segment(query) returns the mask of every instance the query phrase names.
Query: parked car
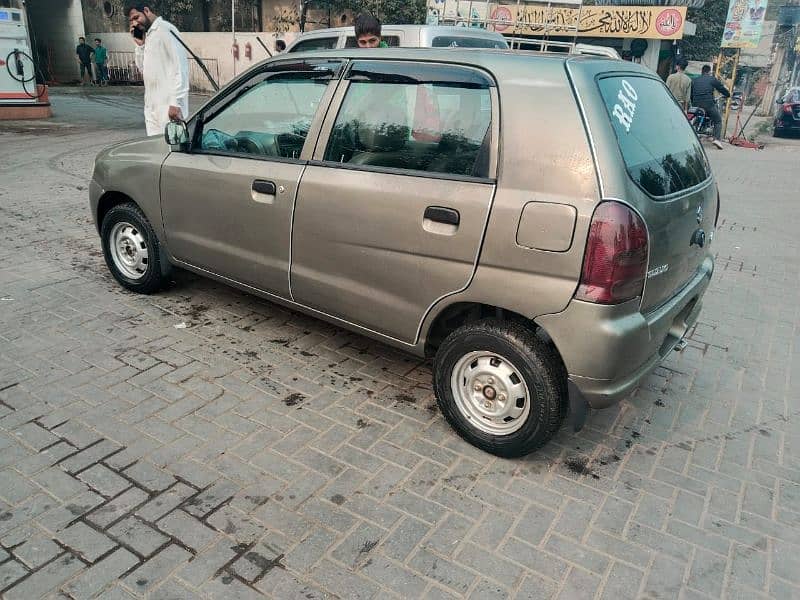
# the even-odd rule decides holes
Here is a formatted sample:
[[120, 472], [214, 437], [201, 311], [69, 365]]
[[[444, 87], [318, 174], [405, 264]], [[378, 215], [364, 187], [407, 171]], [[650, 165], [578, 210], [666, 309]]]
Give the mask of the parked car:
[[800, 132], [800, 87], [794, 87], [788, 89], [784, 95], [776, 101], [779, 105], [777, 114], [774, 120], [773, 126], [773, 137], [780, 137], [788, 133], [796, 133]]
[[122, 287], [148, 294], [163, 288], [172, 267], [187, 269], [433, 360], [434, 387], [441, 412], [461, 436], [482, 449], [503, 456], [521, 456], [547, 443], [567, 417], [579, 428], [588, 407], [605, 408], [629, 394], [676, 347], [697, 319], [714, 266], [709, 248], [720, 209], [717, 188], [704, 151], [686, 118], [656, 75], [639, 65], [595, 57], [488, 51], [418, 49], [340, 50], [275, 57], [242, 74], [203, 106], [187, 123], [171, 123], [163, 136], [119, 144], [98, 154], [91, 183], [91, 207], [108, 267]]
[[[453, 47], [476, 48], [508, 48], [508, 44], [501, 34], [478, 28], [471, 28], [452, 26], [409, 25], [382, 25], [382, 40], [390, 47]], [[358, 48], [353, 27], [323, 29], [300, 34], [285, 50], [289, 53], [328, 49]]]

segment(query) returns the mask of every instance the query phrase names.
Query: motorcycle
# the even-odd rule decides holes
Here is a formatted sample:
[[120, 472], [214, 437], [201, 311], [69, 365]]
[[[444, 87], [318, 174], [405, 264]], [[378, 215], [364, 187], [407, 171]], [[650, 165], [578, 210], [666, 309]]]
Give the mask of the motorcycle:
[[697, 107], [690, 107], [687, 111], [687, 118], [698, 136], [708, 135], [709, 136], [713, 135], [713, 120], [707, 116], [706, 112], [703, 108]]
[[[694, 106], [690, 106], [687, 111], [686, 115], [688, 120], [699, 137], [704, 135], [713, 136], [714, 122], [707, 114], [705, 109]], [[720, 114], [724, 114], [725, 108], [726, 98], [717, 98], [716, 103]]]

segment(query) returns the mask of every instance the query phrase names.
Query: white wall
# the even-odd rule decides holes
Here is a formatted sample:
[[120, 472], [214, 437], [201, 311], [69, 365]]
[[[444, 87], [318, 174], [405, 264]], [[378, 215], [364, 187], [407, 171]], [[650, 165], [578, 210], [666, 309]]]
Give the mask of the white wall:
[[[182, 32], [180, 37], [194, 52], [197, 56], [204, 60], [215, 79], [218, 71], [218, 83], [222, 85], [260, 61], [266, 59], [268, 55], [256, 39], [257, 36], [274, 53], [274, 44], [278, 37], [290, 42], [296, 34], [288, 33], [278, 35], [270, 32], [248, 33], [236, 33], [236, 40], [239, 46], [239, 60], [234, 60], [232, 49], [233, 37], [230, 32], [224, 33]], [[134, 51], [135, 45], [129, 33], [108, 33], [96, 32], [86, 36], [91, 38], [100, 37], [103, 41], [103, 45], [111, 51]], [[251, 59], [245, 57], [245, 43], [251, 43]], [[216, 59], [216, 70], [213, 64], [213, 59]]]

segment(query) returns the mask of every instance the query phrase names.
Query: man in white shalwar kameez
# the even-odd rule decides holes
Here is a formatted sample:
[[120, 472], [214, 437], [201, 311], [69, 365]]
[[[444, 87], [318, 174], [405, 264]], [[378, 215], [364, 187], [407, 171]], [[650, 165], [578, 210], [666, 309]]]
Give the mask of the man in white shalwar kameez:
[[189, 91], [188, 61], [186, 52], [172, 33], [178, 34], [177, 29], [170, 23], [154, 13], [146, 2], [131, 2], [125, 7], [136, 45], [135, 52], [136, 65], [142, 71], [145, 89], [144, 112], [147, 135], [163, 134], [166, 124], [172, 120], [183, 120], [189, 117], [188, 95]]

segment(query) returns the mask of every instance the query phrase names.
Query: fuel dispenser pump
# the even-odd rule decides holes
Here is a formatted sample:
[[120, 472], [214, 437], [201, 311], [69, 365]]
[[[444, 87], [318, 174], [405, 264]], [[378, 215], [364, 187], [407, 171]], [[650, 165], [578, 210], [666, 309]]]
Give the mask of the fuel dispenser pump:
[[0, 4], [0, 106], [11, 104], [17, 105], [29, 103], [35, 104], [43, 92], [38, 90], [36, 79], [36, 68], [31, 53], [27, 23], [24, 8], [4, 7]]

